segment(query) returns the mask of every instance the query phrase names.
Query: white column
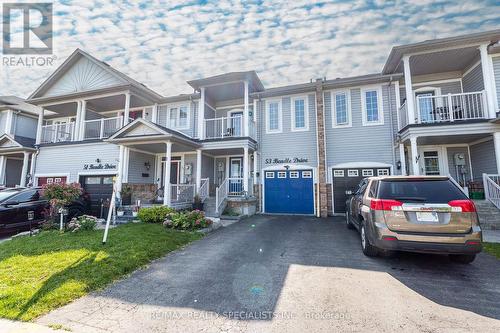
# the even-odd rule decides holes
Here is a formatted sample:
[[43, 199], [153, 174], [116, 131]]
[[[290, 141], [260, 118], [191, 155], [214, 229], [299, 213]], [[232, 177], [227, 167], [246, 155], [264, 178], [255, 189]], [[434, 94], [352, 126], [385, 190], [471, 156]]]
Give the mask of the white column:
[[169, 206], [171, 205], [171, 190], [170, 185], [171, 163], [171, 152], [172, 144], [169, 140], [167, 143], [166, 141], [166, 157], [164, 167], [165, 168], [164, 175], [164, 199], [164, 205]]
[[497, 174], [500, 174], [500, 132], [497, 132], [493, 133], [494, 146], [496, 163], [497, 170]]
[[129, 123], [130, 107], [130, 93], [126, 93], [125, 96], [124, 116], [123, 124], [124, 126]]
[[257, 178], [257, 174], [258, 170], [257, 171], [258, 165], [258, 156], [257, 151], [254, 151], [253, 154], [253, 184], [256, 185], [258, 184]]
[[243, 120], [244, 136], [248, 137], [249, 135], [249, 85], [248, 81], [244, 81], [244, 113]]
[[39, 111], [37, 126], [36, 139], [36, 144], [40, 144], [41, 142], [43, 126], [44, 110], [42, 107]]
[[200, 89], [200, 99], [198, 107], [198, 135], [199, 139], [204, 139], [204, 131], [205, 117], [204, 119], [205, 113], [205, 88], [203, 87], [201, 88]]
[[411, 148], [411, 156], [412, 174], [415, 175], [420, 175], [419, 158], [417, 142], [417, 137], [412, 137], [410, 138]]
[[130, 148], [128, 147], [124, 147], [123, 158], [123, 164], [122, 179], [122, 183], [128, 183], [129, 164], [130, 150]]
[[407, 175], [406, 170], [406, 164], [404, 148], [404, 144], [402, 143], [400, 143], [399, 146], [400, 159], [401, 167], [401, 173], [404, 177], [405, 176]]
[[486, 96], [488, 107], [488, 112], [489, 118], [495, 118], [496, 116], [497, 103], [494, 99], [495, 94], [494, 91], [493, 80], [488, 53], [487, 46], [488, 45], [484, 44], [479, 47], [480, 53], [482, 71], [483, 75], [484, 87], [486, 92]]
[[19, 185], [21, 187], [25, 187], [26, 185], [26, 180], [28, 171], [28, 167], [30, 154], [31, 153], [25, 152], [23, 154], [23, 164], [22, 166], [21, 177]]
[[202, 151], [201, 149], [197, 149], [196, 151], [197, 155], [196, 164], [196, 192], [199, 193], [199, 190], [201, 186], [201, 171], [202, 165], [201, 167], [202, 161]]
[[85, 136], [85, 128], [86, 122], [85, 124], [86, 116], [86, 102], [87, 101], [83, 100], [81, 102], [81, 114], [80, 118], [79, 140], [84, 140]]
[[6, 165], [7, 159], [5, 155], [0, 155], [0, 185], [5, 185], [5, 175]]
[[6, 112], [5, 129], [5, 133], [8, 134], [13, 134], [14, 130], [13, 126], [14, 120], [13, 121], [14, 115], [14, 114], [13, 110], [7, 110]]
[[158, 105], [159, 104], [155, 103], [152, 110], [152, 115], [151, 120], [153, 123], [157, 123], [158, 111], [157, 113], [158, 109]]
[[249, 192], [248, 182], [249, 168], [249, 154], [248, 147], [244, 147], [243, 166], [243, 191]]
[[408, 120], [408, 124], [415, 124], [415, 116], [416, 114], [412, 88], [412, 82], [410, 66], [410, 56], [403, 56], [404, 72], [405, 86], [406, 96], [406, 100]]
[[[32, 153], [31, 155], [30, 168], [29, 173], [31, 177], [31, 186], [32, 187], [36, 185], [35, 182], [35, 175], [36, 159], [37, 155], [36, 153]], [[29, 186], [30, 184], [26, 184]]]
[[74, 126], [73, 130], [72, 139], [74, 141], [78, 141], [80, 136], [80, 128], [81, 110], [81, 101], [76, 101], [77, 105], [76, 117]]
[[119, 159], [117, 171], [116, 184], [115, 182], [116, 197], [121, 200], [121, 192], [123, 180], [123, 174], [124, 156], [124, 152], [125, 148], [123, 145], [119, 145]]

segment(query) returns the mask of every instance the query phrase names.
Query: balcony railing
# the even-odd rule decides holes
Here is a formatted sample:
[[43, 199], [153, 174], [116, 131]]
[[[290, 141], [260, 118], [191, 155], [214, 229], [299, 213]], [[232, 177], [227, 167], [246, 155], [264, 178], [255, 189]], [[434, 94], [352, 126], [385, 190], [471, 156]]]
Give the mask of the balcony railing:
[[430, 96], [417, 96], [415, 104], [417, 116], [417, 123], [433, 123], [450, 122], [464, 120], [483, 119], [487, 117], [486, 98], [485, 91], [476, 92]]
[[[205, 119], [205, 138], [210, 139], [218, 138], [237, 137], [244, 137], [245, 133], [243, 123], [243, 116], [239, 115], [241, 116], [225, 117], [209, 119]], [[256, 135], [255, 124], [252, 119], [249, 119], [249, 136], [255, 138]]]
[[55, 124], [42, 126], [41, 143], [52, 143], [69, 141], [73, 140], [74, 131], [75, 123], [71, 122], [72, 123]]
[[398, 110], [399, 122], [399, 129], [401, 129], [408, 125], [407, 102], [405, 101]]
[[86, 120], [85, 122], [84, 139], [101, 139], [106, 138], [110, 136], [122, 127], [123, 121], [123, 117], [115, 117], [111, 118], [104, 118], [92, 120]]
[[170, 184], [171, 202], [171, 207], [181, 207], [188, 206], [192, 204], [194, 199], [196, 184]]

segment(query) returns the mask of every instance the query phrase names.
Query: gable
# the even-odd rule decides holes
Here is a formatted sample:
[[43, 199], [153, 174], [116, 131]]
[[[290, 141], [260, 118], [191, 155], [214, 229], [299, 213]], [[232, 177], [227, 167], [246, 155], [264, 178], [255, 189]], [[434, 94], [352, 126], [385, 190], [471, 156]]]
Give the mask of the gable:
[[154, 135], [163, 135], [164, 133], [158, 131], [153, 128], [142, 123], [137, 123], [137, 124], [123, 133], [118, 137], [131, 137], [135, 136]]
[[0, 148], [16, 148], [21, 146], [19, 144], [8, 137], [5, 137], [0, 139]]
[[38, 97], [58, 96], [61, 95], [110, 87], [126, 83], [125, 81], [117, 76], [108, 69], [97, 63], [93, 60], [85, 56], [81, 55], [78, 60], [69, 66], [55, 82], [46, 82], [49, 86], [45, 88], [45, 93]]

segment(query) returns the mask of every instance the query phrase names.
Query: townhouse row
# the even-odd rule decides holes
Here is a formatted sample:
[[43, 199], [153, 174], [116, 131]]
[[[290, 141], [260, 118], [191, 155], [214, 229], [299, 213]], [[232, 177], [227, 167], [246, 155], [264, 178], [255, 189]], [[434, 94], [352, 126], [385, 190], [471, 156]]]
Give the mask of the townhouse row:
[[[115, 191], [123, 197], [132, 193], [132, 201], [153, 202], [179, 207], [191, 204], [196, 194], [213, 205], [218, 213], [229, 203], [255, 204], [261, 212], [324, 216], [344, 213], [346, 199], [363, 177], [388, 174], [451, 175], [466, 191], [476, 186], [498, 186], [494, 180], [500, 169], [500, 45], [500, 30], [393, 47], [381, 73], [332, 80], [320, 79], [302, 84], [265, 88], [255, 71], [234, 72], [186, 82], [195, 92], [171, 97], [164, 97], [83, 51], [77, 50], [25, 101], [11, 97], [0, 97], [0, 183], [9, 186], [38, 186], [51, 182], [79, 182], [92, 195], [94, 214], [99, 215], [103, 203], [110, 198], [116, 177]], [[493, 181], [484, 180], [484, 174], [492, 176]]]

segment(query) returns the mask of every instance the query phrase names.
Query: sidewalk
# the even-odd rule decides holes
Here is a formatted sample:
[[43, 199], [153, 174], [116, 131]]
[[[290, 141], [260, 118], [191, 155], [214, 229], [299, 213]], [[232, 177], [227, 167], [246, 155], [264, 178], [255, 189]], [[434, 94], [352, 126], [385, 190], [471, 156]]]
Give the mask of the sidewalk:
[[500, 230], [483, 230], [482, 234], [483, 236], [483, 241], [486, 242], [496, 243], [500, 243]]
[[15, 321], [4, 319], [0, 319], [0, 328], [2, 333], [48, 333], [63, 332], [67, 331], [57, 329], [57, 331], [49, 327], [37, 324], [25, 322]]

